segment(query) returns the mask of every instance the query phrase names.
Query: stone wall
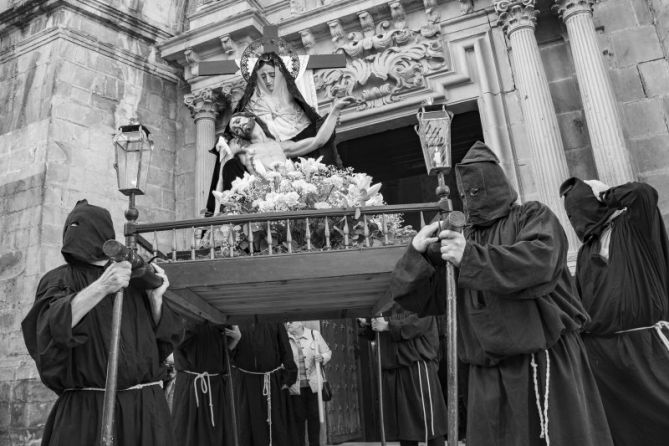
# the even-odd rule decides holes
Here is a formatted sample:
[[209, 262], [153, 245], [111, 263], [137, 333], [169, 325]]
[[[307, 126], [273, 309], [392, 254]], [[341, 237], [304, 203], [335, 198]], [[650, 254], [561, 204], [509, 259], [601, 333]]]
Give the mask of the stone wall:
[[595, 25], [601, 32], [601, 48], [609, 66], [624, 122], [626, 138], [638, 171], [640, 180], [648, 182], [660, 191], [660, 208], [667, 222], [669, 218], [669, 65], [668, 59], [669, 4], [666, 0], [608, 0], [595, 6]]
[[[39, 278], [47, 271], [62, 263], [60, 248], [64, 219], [78, 199], [87, 198], [89, 202], [110, 209], [119, 239], [122, 235], [123, 211], [127, 206], [125, 198], [117, 191], [111, 140], [116, 128], [134, 115], [152, 131], [155, 147], [146, 195], [137, 198], [141, 221], [173, 220], [176, 214], [175, 171], [178, 150], [186, 146], [193, 124], [182, 116], [184, 87], [179, 70], [167, 65], [156, 56], [155, 39], [168, 37], [173, 28], [171, 16], [174, 5], [157, 12], [155, 2], [135, 2], [135, 16], [127, 6], [134, 2], [109, 2], [118, 6], [115, 12], [105, 9], [106, 16], [80, 12], [68, 7], [70, 2], [46, 2], [8, 2], [11, 8], [0, 14], [0, 56], [0, 149], [0, 317], [0, 440], [1, 445], [39, 444], [41, 432], [55, 395], [40, 383], [32, 359], [27, 355], [19, 325], [32, 304]], [[109, 19], [115, 13], [118, 24], [135, 27], [134, 33], [120, 31]], [[36, 3], [47, 5], [41, 13], [29, 12]], [[23, 20], [23, 28], [12, 26], [12, 20]]]

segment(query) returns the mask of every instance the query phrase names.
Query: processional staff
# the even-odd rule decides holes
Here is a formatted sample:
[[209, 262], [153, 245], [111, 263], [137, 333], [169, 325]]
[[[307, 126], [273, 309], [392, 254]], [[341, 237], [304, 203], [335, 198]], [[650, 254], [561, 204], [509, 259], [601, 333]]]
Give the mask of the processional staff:
[[[444, 175], [450, 173], [452, 167], [451, 146], [451, 125], [453, 113], [447, 110], [444, 105], [435, 105], [429, 104], [422, 107], [417, 114], [418, 124], [414, 127], [420, 139], [428, 175], [438, 175], [438, 186], [435, 192], [439, 198], [440, 218], [440, 231], [446, 229], [461, 231], [465, 223], [465, 215], [458, 211], [453, 211], [449, 188], [445, 183]], [[454, 266], [448, 261], [446, 267], [446, 277], [447, 355], [447, 395], [448, 439], [449, 443], [457, 444], [458, 434], [457, 336], [457, 289], [455, 279]]]
[[[113, 240], [107, 241], [103, 247], [104, 254], [114, 261], [130, 261], [133, 271], [131, 278], [141, 277], [147, 289], [156, 288], [162, 285], [162, 278], [156, 276], [151, 266], [145, 264], [142, 258], [136, 254], [136, 239], [133, 226], [139, 215], [135, 205], [135, 195], [144, 195], [142, 190], [146, 185], [153, 148], [149, 130], [132, 118], [129, 125], [121, 126], [113, 139], [115, 154], [114, 167], [117, 173], [118, 190], [129, 198], [129, 208], [125, 211], [126, 222], [124, 229], [126, 240], [126, 246]], [[115, 442], [114, 429], [114, 418], [116, 399], [120, 335], [124, 294], [124, 290], [120, 290], [115, 295], [113, 304], [112, 321], [103, 407], [102, 423], [99, 444], [103, 446], [113, 446]]]

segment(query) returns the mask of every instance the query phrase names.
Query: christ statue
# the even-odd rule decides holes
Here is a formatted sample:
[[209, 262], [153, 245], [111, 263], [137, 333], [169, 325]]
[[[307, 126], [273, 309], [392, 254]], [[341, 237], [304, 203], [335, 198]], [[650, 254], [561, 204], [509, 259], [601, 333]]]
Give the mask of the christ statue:
[[[340, 111], [355, 100], [350, 97], [336, 99], [331, 111], [320, 126], [315, 136], [301, 139], [296, 141], [290, 140], [278, 141], [273, 138], [265, 123], [254, 114], [247, 112], [239, 112], [232, 115], [228, 127], [232, 137], [229, 142], [221, 135], [215, 147], [219, 153], [219, 163], [221, 170], [215, 190], [220, 191], [228, 189], [232, 181], [245, 171], [262, 176], [266, 171], [275, 169], [277, 165], [283, 166], [288, 158], [303, 156], [308, 156], [329, 140], [334, 132]], [[232, 158], [236, 158], [243, 168], [241, 174], [236, 174], [225, 167]]]

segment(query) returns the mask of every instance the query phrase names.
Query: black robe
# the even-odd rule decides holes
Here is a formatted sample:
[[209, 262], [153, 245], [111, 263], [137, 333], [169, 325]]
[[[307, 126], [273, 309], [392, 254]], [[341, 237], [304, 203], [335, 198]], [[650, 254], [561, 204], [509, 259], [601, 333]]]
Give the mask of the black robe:
[[[552, 446], [611, 446], [612, 442], [601, 401], [579, 332], [587, 320], [585, 310], [575, 295], [566, 261], [569, 242], [558, 219], [547, 206], [537, 202], [514, 205], [517, 194], [508, 183], [494, 153], [482, 143], [476, 143], [456, 167], [456, 177], [469, 225], [458, 277], [458, 352], [461, 359], [470, 365], [467, 426], [467, 446], [525, 446], [546, 444], [540, 437], [541, 425], [538, 407], [548, 406], [548, 433]], [[405, 308], [420, 314], [442, 314], [445, 310], [445, 265], [441, 260], [433, 261], [410, 246], [394, 269], [391, 287], [394, 299]], [[545, 396], [547, 381], [549, 394], [547, 402]]]
[[[187, 330], [184, 338], [174, 350], [175, 367], [177, 372], [174, 394], [172, 417], [177, 444], [182, 445], [211, 445], [221, 446], [233, 444], [231, 410], [231, 402], [227, 384], [227, 367], [224, 350], [227, 346], [227, 340], [222, 327], [205, 322]], [[201, 377], [196, 375], [204, 372], [217, 376]], [[202, 390], [205, 385], [206, 392]]]
[[[383, 385], [385, 433], [388, 440], [424, 441], [426, 439], [443, 438], [447, 431], [447, 412], [438, 375], [438, 360], [439, 342], [437, 326], [435, 317], [420, 318], [415, 314], [407, 312], [399, 312], [389, 316], [389, 331], [380, 333], [382, 375]], [[364, 333], [370, 340], [374, 340], [375, 332], [369, 329]]]
[[256, 322], [240, 325], [241, 339], [234, 351], [233, 360], [238, 372], [239, 384], [237, 388], [240, 445], [253, 446], [267, 446], [269, 442], [269, 430], [267, 406], [267, 397], [263, 395], [264, 381], [263, 373], [272, 371], [283, 365], [283, 367], [270, 375], [269, 381], [271, 392], [271, 426], [273, 446], [293, 446], [295, 437], [294, 424], [289, 416], [288, 397], [288, 387], [297, 380], [297, 367], [294, 361], [291, 348], [285, 327], [279, 323]]
[[[63, 254], [69, 262], [49, 272], [39, 282], [34, 305], [22, 323], [23, 336], [29, 352], [35, 361], [42, 382], [59, 396], [47, 420], [42, 441], [42, 445], [87, 446], [97, 444], [100, 432], [104, 391], [75, 390], [83, 388], [104, 389], [111, 329], [113, 296], [107, 296], [85, 315], [75, 327], [71, 327], [72, 315], [71, 302], [75, 295], [100, 277], [105, 268], [88, 264], [82, 261], [100, 259], [102, 242], [114, 236], [110, 217], [94, 218], [86, 224], [86, 215], [101, 209], [86, 204], [68, 216], [64, 238]], [[166, 377], [166, 370], [161, 364], [172, 350], [172, 344], [181, 334], [181, 319], [164, 304], [161, 318], [157, 326], [154, 322], [146, 293], [133, 287], [131, 282], [124, 299], [119, 352], [118, 385], [115, 414], [116, 446], [150, 445], [161, 446], [175, 445], [168, 406], [162, 388], [156, 384], [136, 390], [122, 390], [140, 384], [161, 381]]]
[[650, 186], [640, 183], [630, 183], [611, 189], [603, 195], [603, 201], [611, 209], [627, 209], [624, 213], [613, 220], [610, 238], [608, 262], [600, 256], [600, 238], [595, 238], [584, 244], [579, 251], [576, 275], [577, 286], [584, 305], [592, 319], [586, 326], [583, 338], [590, 358], [616, 445], [637, 445], [658, 446], [669, 444], [669, 352], [654, 329], [614, 334], [618, 331], [651, 326], [660, 320], [669, 320], [669, 249], [665, 227], [657, 207], [657, 192]]
[[[533, 353], [538, 364], [538, 382], [542, 404], [547, 370], [544, 349], [548, 350], [550, 358], [549, 435], [553, 446], [604, 446], [612, 444], [602, 405], [584, 348], [577, 331], [586, 320], [585, 313], [572, 293], [569, 272], [566, 265], [567, 240], [557, 218], [544, 206], [534, 201], [512, 209], [510, 214], [489, 227], [473, 231], [467, 244], [459, 273], [458, 320], [458, 352], [461, 359], [470, 365], [467, 425], [467, 444], [471, 446], [517, 446], [546, 444], [539, 437], [539, 423], [531, 364]], [[440, 279], [443, 275], [443, 265], [434, 265], [411, 247], [396, 266], [393, 282], [393, 297], [405, 308], [424, 314], [442, 314], [445, 310], [445, 284]]]

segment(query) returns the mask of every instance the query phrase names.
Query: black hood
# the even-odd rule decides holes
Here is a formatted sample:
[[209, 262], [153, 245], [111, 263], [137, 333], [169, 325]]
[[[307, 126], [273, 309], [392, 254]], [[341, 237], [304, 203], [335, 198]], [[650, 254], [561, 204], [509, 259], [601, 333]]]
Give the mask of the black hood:
[[467, 224], [474, 226], [486, 226], [503, 217], [508, 215], [517, 198], [517, 192], [512, 188], [499, 164], [499, 160], [492, 150], [479, 140], [469, 150], [461, 162], [456, 165], [456, 179], [463, 206], [463, 210], [467, 218]]
[[567, 215], [574, 230], [581, 242], [587, 242], [593, 238], [598, 238], [605, 227], [609, 218], [615, 211], [615, 209], [611, 209], [596, 198], [590, 186], [578, 178], [572, 177], [564, 182], [560, 187], [560, 195], [564, 197], [564, 205]]
[[104, 242], [111, 239], [115, 239], [115, 233], [111, 216], [108, 210], [97, 206], [91, 205], [85, 199], [79, 201], [66, 219], [63, 235], [63, 244], [61, 252], [67, 262], [71, 264], [79, 262], [88, 263], [106, 259], [102, 249]]

